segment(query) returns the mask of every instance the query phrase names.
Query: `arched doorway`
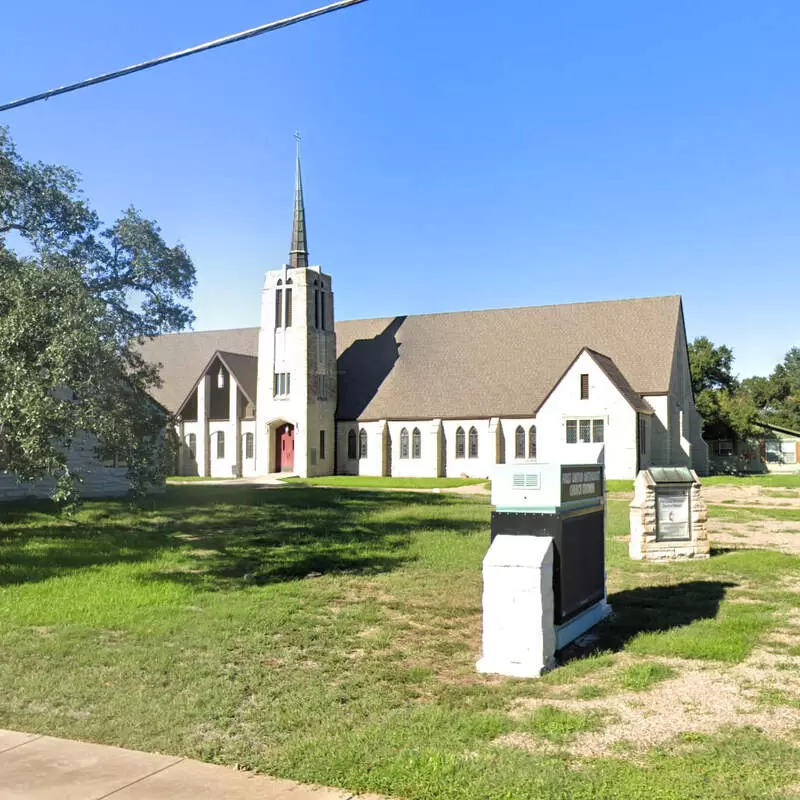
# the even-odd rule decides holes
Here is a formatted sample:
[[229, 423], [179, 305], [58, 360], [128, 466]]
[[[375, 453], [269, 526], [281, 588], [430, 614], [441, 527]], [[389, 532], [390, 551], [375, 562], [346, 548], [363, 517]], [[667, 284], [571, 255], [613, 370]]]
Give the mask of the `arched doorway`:
[[275, 429], [275, 472], [294, 472], [294, 449], [295, 427], [289, 423], [283, 423]]

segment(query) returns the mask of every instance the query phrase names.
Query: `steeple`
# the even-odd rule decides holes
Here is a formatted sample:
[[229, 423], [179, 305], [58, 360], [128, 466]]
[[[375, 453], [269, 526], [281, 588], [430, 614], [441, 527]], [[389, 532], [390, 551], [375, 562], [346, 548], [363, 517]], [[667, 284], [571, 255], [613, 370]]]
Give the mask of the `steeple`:
[[293, 268], [308, 268], [308, 253], [305, 214], [300, 159], [300, 136], [298, 132], [295, 136], [297, 144], [296, 184], [292, 236], [289, 266]]

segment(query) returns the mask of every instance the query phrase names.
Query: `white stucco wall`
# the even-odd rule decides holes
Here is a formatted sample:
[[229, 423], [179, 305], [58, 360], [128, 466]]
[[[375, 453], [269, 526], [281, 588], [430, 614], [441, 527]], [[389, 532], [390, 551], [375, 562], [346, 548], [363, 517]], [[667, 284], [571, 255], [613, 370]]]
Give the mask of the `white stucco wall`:
[[[607, 479], [632, 479], [636, 477], [637, 461], [636, 431], [637, 414], [589, 354], [583, 352], [545, 401], [536, 416], [538, 461], [569, 463], [605, 463]], [[584, 443], [566, 444], [566, 419], [604, 419], [604, 444]], [[584, 400], [580, 399], [580, 376], [583, 372], [589, 375], [589, 398]]]
[[[489, 419], [466, 419], [462, 420], [444, 420], [442, 424], [444, 440], [443, 445], [443, 474], [447, 477], [457, 477], [466, 476], [472, 478], [484, 477], [488, 478], [491, 474], [492, 468], [497, 461], [497, 420], [493, 426]], [[465, 457], [456, 459], [456, 433], [460, 426], [465, 432]], [[469, 432], [472, 427], [476, 429], [478, 436], [478, 455], [475, 459], [469, 456]]]

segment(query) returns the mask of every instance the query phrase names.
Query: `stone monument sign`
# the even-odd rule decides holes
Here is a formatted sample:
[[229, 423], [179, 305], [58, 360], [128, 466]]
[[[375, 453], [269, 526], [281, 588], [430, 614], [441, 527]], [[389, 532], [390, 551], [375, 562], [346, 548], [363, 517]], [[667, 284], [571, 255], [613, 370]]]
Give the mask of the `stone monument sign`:
[[685, 558], [706, 558], [709, 554], [709, 545], [706, 528], [707, 508], [702, 497], [702, 486], [696, 473], [685, 467], [654, 467], [639, 472], [634, 485], [634, 499], [630, 506], [630, 534], [629, 552], [631, 559], [666, 560]]

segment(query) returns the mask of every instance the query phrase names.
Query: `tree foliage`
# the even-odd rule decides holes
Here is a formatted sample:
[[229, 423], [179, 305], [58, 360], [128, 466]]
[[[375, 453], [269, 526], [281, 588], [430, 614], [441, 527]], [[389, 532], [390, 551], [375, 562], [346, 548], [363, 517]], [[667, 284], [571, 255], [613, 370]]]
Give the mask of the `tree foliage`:
[[138, 493], [163, 477], [166, 468], [165, 415], [147, 393], [160, 382], [156, 370], [141, 359], [137, 347], [143, 338], [183, 329], [194, 319], [186, 304], [195, 283], [194, 265], [182, 245], [167, 246], [157, 225], [131, 207], [107, 229], [82, 196], [77, 174], [64, 167], [24, 161], [17, 152], [7, 130], [0, 128], [0, 364], [0, 457], [2, 468], [27, 480], [48, 475], [57, 478], [57, 498], [72, 496], [82, 476], [72, 472], [66, 455], [70, 448], [87, 431], [97, 436], [100, 450], [126, 463], [133, 487]]

